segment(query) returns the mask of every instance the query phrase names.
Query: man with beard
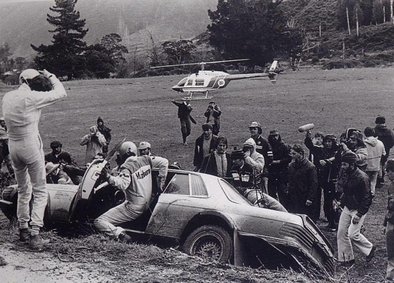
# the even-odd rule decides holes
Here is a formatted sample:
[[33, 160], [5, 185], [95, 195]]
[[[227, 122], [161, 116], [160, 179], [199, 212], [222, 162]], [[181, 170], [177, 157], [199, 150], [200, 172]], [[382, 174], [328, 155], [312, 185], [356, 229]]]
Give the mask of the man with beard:
[[368, 155], [367, 148], [364, 142], [364, 138], [362, 133], [358, 130], [354, 129], [349, 135], [349, 136], [348, 140], [344, 143], [343, 141], [341, 144], [342, 148], [342, 152], [351, 151], [356, 154], [357, 159], [356, 164], [364, 173], [367, 167], [367, 161]]
[[216, 148], [217, 144], [217, 136], [212, 134], [212, 125], [206, 123], [202, 125], [203, 134], [196, 139], [195, 146], [193, 164], [195, 167], [195, 171], [199, 171], [200, 170], [202, 165], [203, 159], [207, 156]]
[[219, 136], [217, 140], [217, 145], [216, 149], [203, 159], [202, 165], [200, 171], [201, 172], [220, 177], [231, 177], [230, 171], [232, 166], [232, 160], [230, 154], [227, 153], [228, 143], [227, 138], [223, 137], [224, 136]]
[[269, 134], [268, 140], [271, 146], [273, 154], [273, 158], [272, 162], [268, 166], [269, 179], [268, 182], [268, 189], [269, 195], [277, 199], [287, 208], [288, 204], [287, 185], [287, 173], [288, 165], [291, 161], [290, 150], [288, 146], [284, 144], [278, 131], [273, 129]]
[[220, 121], [221, 111], [219, 106], [213, 101], [210, 101], [207, 109], [204, 114], [204, 115], [206, 118], [206, 123], [211, 123], [213, 128], [212, 131], [214, 135], [218, 135], [218, 134], [220, 130]]
[[353, 244], [366, 256], [366, 261], [369, 262], [374, 255], [375, 249], [373, 245], [365, 236], [361, 234], [360, 230], [364, 222], [366, 214], [370, 207], [372, 198], [370, 188], [370, 183], [367, 174], [357, 167], [356, 163], [358, 159], [355, 153], [348, 151], [342, 155], [341, 162], [341, 174], [338, 181], [338, 191], [342, 193], [340, 202], [343, 209], [339, 220], [337, 236], [338, 256], [338, 260], [340, 264], [346, 266], [354, 264]]
[[335, 156], [338, 150], [338, 145], [336, 141], [336, 137], [333, 135], [327, 135], [323, 137], [322, 146], [315, 145], [312, 140], [310, 131], [308, 131], [304, 143], [314, 157], [314, 163], [317, 169], [319, 187], [317, 191], [316, 208], [316, 218], [320, 217], [320, 186], [323, 190], [324, 196], [324, 202], [323, 209], [329, 224], [328, 223], [327, 229], [332, 232], [336, 231], [335, 216], [335, 211], [333, 206], [333, 202], [335, 198], [335, 185], [338, 173], [338, 165], [336, 161]]
[[384, 145], [386, 154], [385, 154], [381, 160], [381, 166], [377, 182], [377, 187], [381, 187], [384, 182], [384, 167], [390, 153], [390, 149], [394, 146], [394, 135], [393, 131], [386, 126], [386, 120], [384, 116], [378, 116], [375, 121], [376, 126], [375, 127], [375, 133], [377, 137]]
[[291, 201], [291, 206], [289, 207], [289, 211], [295, 213], [307, 214], [310, 218], [316, 222], [317, 219], [315, 211], [315, 205], [317, 205], [316, 199], [318, 184], [316, 167], [304, 156], [305, 154], [301, 145], [295, 144], [291, 149], [290, 154], [292, 158], [292, 161], [289, 166], [288, 173], [288, 190], [289, 198]]

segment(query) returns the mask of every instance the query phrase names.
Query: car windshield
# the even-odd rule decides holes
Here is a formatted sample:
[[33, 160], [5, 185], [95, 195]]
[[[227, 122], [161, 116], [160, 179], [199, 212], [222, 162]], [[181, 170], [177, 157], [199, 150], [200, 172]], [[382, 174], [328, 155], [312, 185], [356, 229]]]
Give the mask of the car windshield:
[[230, 184], [226, 181], [222, 179], [219, 179], [220, 186], [221, 186], [228, 199], [232, 202], [240, 204], [246, 204], [251, 205], [249, 201], [245, 198]]

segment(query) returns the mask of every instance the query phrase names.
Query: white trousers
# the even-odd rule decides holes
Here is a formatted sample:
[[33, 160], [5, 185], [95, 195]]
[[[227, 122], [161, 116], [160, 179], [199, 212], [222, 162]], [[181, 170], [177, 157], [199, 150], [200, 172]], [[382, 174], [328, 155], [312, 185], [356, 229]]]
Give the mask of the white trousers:
[[363, 235], [359, 232], [364, 222], [366, 214], [362, 216], [358, 224], [353, 224], [352, 221], [353, 217], [357, 214], [357, 210], [350, 210], [345, 206], [340, 216], [338, 227], [337, 237], [338, 255], [338, 261], [342, 262], [349, 261], [354, 259], [353, 245], [357, 247], [365, 256], [369, 255], [373, 246], [371, 242]]
[[375, 194], [376, 186], [379, 173], [379, 171], [366, 171], [367, 175], [369, 176], [371, 187], [371, 193], [374, 197]]
[[[19, 228], [28, 228], [29, 222], [32, 227], [32, 234], [38, 233], [39, 229], [43, 224], [44, 212], [47, 204], [48, 194], [46, 187], [46, 178], [43, 145], [39, 134], [31, 137], [16, 141], [9, 140], [10, 155], [14, 169], [16, 179], [18, 186], [18, 194], [17, 215], [19, 224]], [[33, 195], [32, 207], [30, 213], [30, 201]]]
[[136, 205], [126, 201], [121, 204], [109, 210], [97, 218], [94, 222], [95, 227], [101, 232], [106, 234], [117, 239], [124, 229], [120, 227], [116, 226], [117, 225], [134, 220], [140, 216], [145, 210], [146, 205]]

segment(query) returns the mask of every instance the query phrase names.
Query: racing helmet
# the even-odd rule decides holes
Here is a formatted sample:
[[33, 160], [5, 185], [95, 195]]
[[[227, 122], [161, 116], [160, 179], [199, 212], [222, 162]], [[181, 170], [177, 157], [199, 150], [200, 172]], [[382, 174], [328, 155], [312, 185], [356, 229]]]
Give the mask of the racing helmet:
[[128, 141], [124, 141], [118, 150], [118, 154], [123, 157], [124, 156], [137, 156], [137, 151], [138, 153], [137, 147], [134, 142]]
[[19, 76], [19, 80], [20, 84], [25, 83], [28, 81], [26, 80], [30, 80], [40, 75], [40, 74], [37, 70], [33, 69], [27, 69], [23, 71], [22, 72]]

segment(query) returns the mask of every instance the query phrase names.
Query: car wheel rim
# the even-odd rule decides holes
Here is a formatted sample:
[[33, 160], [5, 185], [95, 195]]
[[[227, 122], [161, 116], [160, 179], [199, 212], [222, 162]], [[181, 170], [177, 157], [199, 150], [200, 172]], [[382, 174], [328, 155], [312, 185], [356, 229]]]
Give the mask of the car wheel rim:
[[222, 246], [220, 242], [217, 238], [213, 237], [205, 237], [196, 242], [194, 250], [194, 254], [198, 256], [203, 258], [207, 258], [214, 261], [218, 261], [220, 259], [222, 252]]

